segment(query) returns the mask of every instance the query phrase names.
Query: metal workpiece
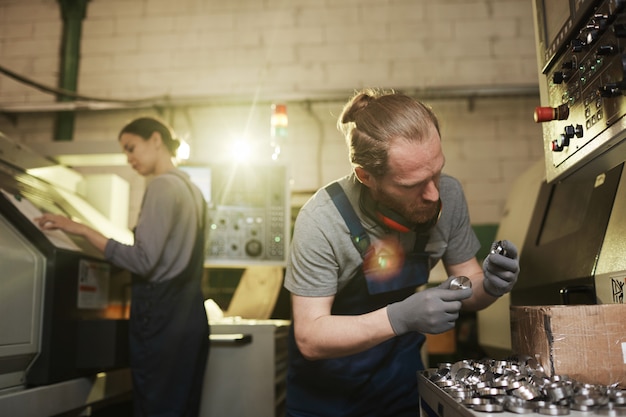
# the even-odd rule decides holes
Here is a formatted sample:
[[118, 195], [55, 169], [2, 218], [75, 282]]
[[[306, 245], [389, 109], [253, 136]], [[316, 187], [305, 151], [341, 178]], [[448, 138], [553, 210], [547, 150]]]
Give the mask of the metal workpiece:
[[482, 404], [474, 406], [473, 409], [477, 411], [494, 413], [496, 412], [500, 412], [504, 411], [504, 407], [502, 404], [496, 403], [489, 403], [485, 404]]
[[608, 389], [608, 394], [610, 401], [616, 405], [626, 405], [626, 391], [617, 389], [618, 388], [612, 387]]
[[491, 255], [492, 254], [500, 254], [504, 256], [507, 256], [506, 244], [505, 241], [500, 240], [492, 243], [490, 250]]
[[464, 276], [456, 276], [450, 281], [450, 285], [449, 288], [453, 290], [457, 290], [471, 288], [472, 286], [471, 280], [468, 277]]
[[512, 391], [512, 395], [513, 395], [523, 400], [532, 400], [541, 396], [541, 391], [539, 387], [527, 381], [520, 381], [520, 386]]
[[474, 397], [470, 397], [472, 398], [467, 398], [460, 402], [464, 405], [470, 408], [473, 408], [473, 406], [482, 405], [491, 403], [491, 400], [486, 398]]
[[452, 363], [443, 363], [424, 372], [424, 376], [457, 403], [472, 411], [492, 413], [507, 412], [518, 414], [528, 414], [533, 413], [552, 416], [568, 415], [573, 411], [616, 417], [626, 416], [626, 391], [620, 389], [616, 386], [604, 386], [579, 383], [565, 375], [547, 376], [543, 368], [534, 358], [520, 358], [522, 359], [500, 360], [484, 359], [479, 361], [463, 360]]
[[570, 408], [566, 405], [551, 404], [547, 404], [544, 406], [537, 409], [538, 413], [540, 414], [552, 416], [557, 416], [566, 415], [570, 414]]
[[544, 387], [545, 391], [550, 400], [555, 403], [568, 398], [572, 397], [573, 393], [573, 388], [571, 384], [554, 382]]
[[518, 414], [527, 414], [534, 413], [537, 409], [536, 404], [530, 401], [527, 401], [521, 398], [516, 397], [512, 396], [508, 396], [505, 398], [504, 405], [506, 410]]
[[608, 404], [597, 409], [594, 413], [602, 416], [617, 417], [621, 417], [626, 416], [626, 407], [614, 405], [613, 403], [608, 403]]

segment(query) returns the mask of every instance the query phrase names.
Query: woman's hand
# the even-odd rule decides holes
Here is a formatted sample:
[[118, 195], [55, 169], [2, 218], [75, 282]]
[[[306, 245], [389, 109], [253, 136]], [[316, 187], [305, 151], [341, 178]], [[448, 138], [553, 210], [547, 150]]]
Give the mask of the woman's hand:
[[64, 216], [49, 213], [45, 213], [40, 217], [34, 219], [35, 221], [42, 230], [61, 230], [73, 234], [83, 234], [83, 229], [85, 226], [70, 219]]
[[68, 233], [82, 236], [88, 240], [95, 248], [102, 252], [104, 252], [108, 238], [103, 235], [99, 232], [83, 224], [74, 221], [64, 216], [48, 213], [34, 219], [34, 220], [42, 230], [61, 230]]

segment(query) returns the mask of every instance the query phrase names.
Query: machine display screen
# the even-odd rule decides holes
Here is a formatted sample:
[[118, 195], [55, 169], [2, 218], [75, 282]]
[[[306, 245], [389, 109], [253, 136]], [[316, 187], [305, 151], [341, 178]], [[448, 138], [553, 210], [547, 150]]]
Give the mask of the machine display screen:
[[594, 180], [589, 180], [584, 182], [563, 182], [554, 187], [549, 201], [544, 224], [539, 239], [539, 245], [543, 245], [576, 232], [583, 226], [591, 198], [594, 187]]
[[243, 207], [264, 208], [267, 200], [268, 184], [267, 172], [263, 169], [256, 169], [252, 167], [244, 167], [221, 165], [211, 166], [181, 166], [181, 170], [189, 174], [191, 181], [200, 188], [206, 201], [211, 207], [224, 206], [234, 206]]
[[212, 183], [214, 201], [212, 203], [219, 206], [227, 206], [250, 207], [264, 208], [266, 204], [268, 188], [266, 171], [260, 170], [256, 170], [252, 168], [235, 167], [231, 169], [226, 168], [213, 170], [211, 183]]
[[544, 25], [546, 36], [546, 45], [551, 45], [562, 28], [570, 16], [570, 0], [543, 0], [544, 21]]
[[[568, 177], [564, 180], [553, 183], [542, 182], [520, 258], [520, 273], [518, 282], [511, 294], [512, 305], [544, 305], [578, 303], [593, 303], [595, 298], [593, 290], [593, 276], [612, 211], [623, 168], [623, 163], [597, 176]], [[575, 301], [573, 297], [568, 302], [562, 297], [563, 289], [577, 293], [580, 298]]]

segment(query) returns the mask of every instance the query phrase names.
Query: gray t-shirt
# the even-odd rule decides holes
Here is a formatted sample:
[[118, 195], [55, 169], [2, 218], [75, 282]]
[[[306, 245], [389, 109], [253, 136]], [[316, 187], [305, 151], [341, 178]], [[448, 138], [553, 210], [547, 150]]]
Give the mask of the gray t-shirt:
[[[285, 288], [294, 294], [302, 296], [334, 296], [356, 273], [363, 263], [362, 257], [352, 242], [348, 228], [327, 192], [322, 188], [303, 206], [296, 219], [285, 277]], [[438, 222], [431, 231], [426, 250], [429, 254], [432, 268], [440, 259], [447, 265], [455, 265], [472, 259], [480, 248], [480, 244], [471, 226], [467, 206], [461, 185], [455, 178], [442, 174], [440, 184], [440, 196], [442, 203], [442, 210]], [[412, 249], [415, 241], [415, 233], [411, 232], [405, 233], [389, 231], [362, 212], [359, 206], [359, 198], [362, 186], [353, 174], [339, 181], [372, 242], [389, 233], [395, 234], [408, 254]]]
[[199, 218], [204, 202], [201, 192], [191, 183], [187, 174], [179, 170], [175, 169], [152, 179], [146, 188], [135, 232], [135, 243], [131, 246], [109, 239], [105, 248], [105, 258], [114, 264], [146, 278], [149, 282], [162, 282], [175, 277], [187, 266], [193, 250]]

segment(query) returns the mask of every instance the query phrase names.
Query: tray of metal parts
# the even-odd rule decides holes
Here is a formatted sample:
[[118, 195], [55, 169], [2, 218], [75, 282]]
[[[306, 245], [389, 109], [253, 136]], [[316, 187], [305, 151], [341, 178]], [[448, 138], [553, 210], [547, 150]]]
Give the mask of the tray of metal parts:
[[482, 413], [533, 414], [553, 416], [569, 415], [590, 417], [595, 416], [626, 417], [626, 391], [617, 386], [602, 386], [579, 383], [565, 376], [556, 375], [549, 377], [539, 363], [530, 357], [525, 359], [505, 360], [484, 359], [479, 361], [464, 360], [453, 363], [441, 363], [436, 367], [418, 373], [418, 384], [422, 414], [432, 417], [474, 417]]

